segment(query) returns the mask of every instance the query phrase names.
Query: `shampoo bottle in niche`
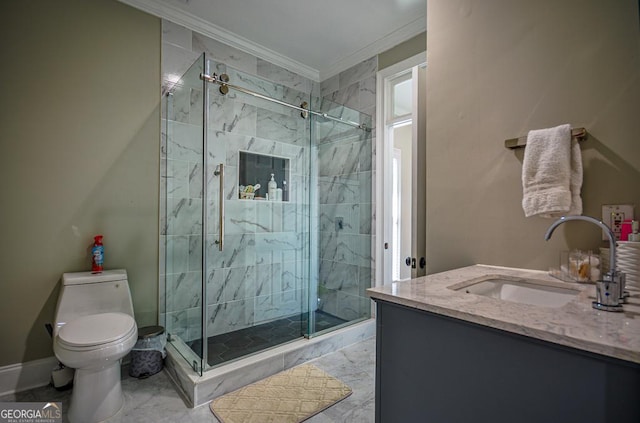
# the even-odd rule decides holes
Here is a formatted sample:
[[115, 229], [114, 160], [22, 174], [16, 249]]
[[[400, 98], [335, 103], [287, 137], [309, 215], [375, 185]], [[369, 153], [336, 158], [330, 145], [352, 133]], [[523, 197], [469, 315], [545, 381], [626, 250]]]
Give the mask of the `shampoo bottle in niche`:
[[271, 180], [270, 180], [267, 185], [268, 189], [268, 194], [269, 200], [276, 200], [276, 194], [277, 184], [274, 178], [274, 174], [272, 172], [271, 176]]
[[103, 236], [101, 235], [96, 235], [94, 238], [94, 244], [92, 248], [92, 273], [99, 273], [103, 271], [104, 251], [102, 240]]

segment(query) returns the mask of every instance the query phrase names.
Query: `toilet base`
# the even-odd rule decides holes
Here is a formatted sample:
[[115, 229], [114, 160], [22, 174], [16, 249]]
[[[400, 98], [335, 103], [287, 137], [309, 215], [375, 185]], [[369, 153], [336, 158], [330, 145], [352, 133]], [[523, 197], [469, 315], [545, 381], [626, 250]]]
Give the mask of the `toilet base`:
[[113, 364], [105, 367], [93, 369], [76, 369], [70, 407], [68, 416], [70, 423], [95, 423], [103, 421], [118, 413], [124, 404], [124, 398], [121, 386], [120, 360], [116, 360]]

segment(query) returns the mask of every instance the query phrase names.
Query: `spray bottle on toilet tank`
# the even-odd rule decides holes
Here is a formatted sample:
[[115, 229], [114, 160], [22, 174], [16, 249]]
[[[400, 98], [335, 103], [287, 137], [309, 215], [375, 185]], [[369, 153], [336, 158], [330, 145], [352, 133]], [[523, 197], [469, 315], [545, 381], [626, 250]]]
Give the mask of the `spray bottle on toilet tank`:
[[92, 273], [99, 273], [103, 271], [104, 251], [102, 240], [103, 236], [101, 235], [96, 235], [94, 238], [94, 244], [92, 248]]

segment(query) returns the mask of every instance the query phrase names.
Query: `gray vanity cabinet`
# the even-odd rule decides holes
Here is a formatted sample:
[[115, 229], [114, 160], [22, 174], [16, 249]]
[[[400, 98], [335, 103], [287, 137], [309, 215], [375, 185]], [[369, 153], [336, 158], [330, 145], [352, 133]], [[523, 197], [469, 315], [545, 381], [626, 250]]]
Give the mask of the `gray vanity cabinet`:
[[640, 423], [640, 365], [543, 341], [381, 300], [376, 298], [377, 309], [376, 423], [614, 423]]

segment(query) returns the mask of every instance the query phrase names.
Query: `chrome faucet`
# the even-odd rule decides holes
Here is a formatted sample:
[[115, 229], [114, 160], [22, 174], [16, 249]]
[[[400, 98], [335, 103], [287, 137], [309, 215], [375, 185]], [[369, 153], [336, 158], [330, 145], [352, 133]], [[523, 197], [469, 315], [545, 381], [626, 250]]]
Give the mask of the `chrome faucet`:
[[592, 302], [593, 308], [600, 310], [618, 312], [623, 311], [621, 303], [625, 302], [625, 298], [629, 295], [625, 290], [625, 274], [616, 270], [616, 242], [614, 234], [608, 226], [601, 221], [589, 216], [563, 216], [550, 225], [545, 235], [545, 240], [549, 240], [557, 227], [561, 224], [571, 220], [580, 220], [589, 222], [598, 226], [604, 231], [608, 238], [610, 243], [610, 270], [605, 274], [596, 283], [596, 301]]

